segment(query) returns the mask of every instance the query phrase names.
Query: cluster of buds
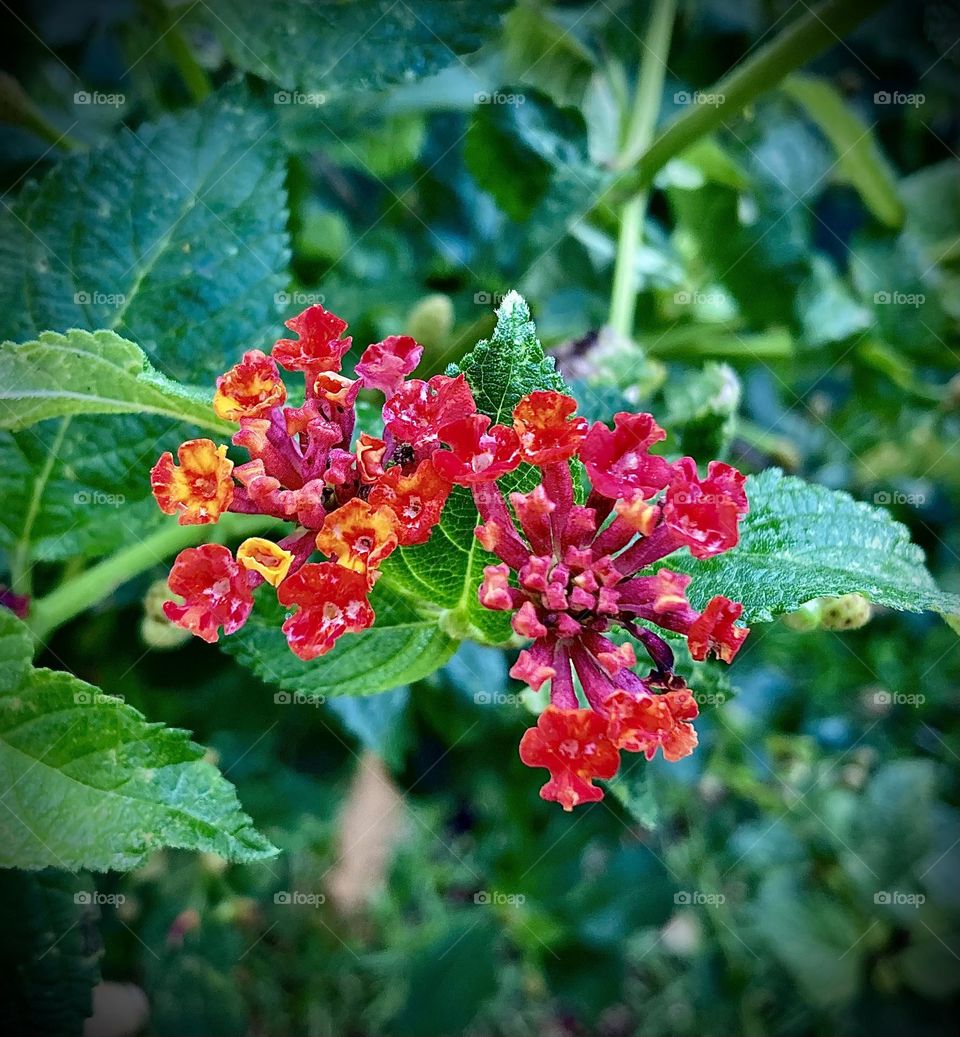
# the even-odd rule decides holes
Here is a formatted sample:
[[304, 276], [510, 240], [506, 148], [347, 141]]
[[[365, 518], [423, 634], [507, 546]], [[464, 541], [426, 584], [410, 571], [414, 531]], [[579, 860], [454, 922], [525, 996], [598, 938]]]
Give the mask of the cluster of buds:
[[[218, 417], [239, 426], [231, 442], [248, 453], [250, 461], [236, 465], [227, 456], [228, 447], [203, 438], [181, 444], [176, 462], [167, 451], [151, 470], [152, 491], [161, 509], [184, 525], [215, 523], [224, 512], [262, 515], [294, 523], [293, 532], [277, 542], [259, 536], [246, 539], [234, 554], [225, 546], [211, 543], [183, 550], [169, 574], [168, 588], [183, 601], [165, 601], [163, 611], [170, 620], [210, 643], [241, 628], [252, 610], [254, 590], [265, 582], [275, 588], [280, 603], [293, 611], [282, 626], [291, 650], [305, 661], [329, 652], [342, 634], [363, 631], [376, 619], [368, 598], [382, 563], [397, 547], [424, 544], [439, 519], [453, 484], [435, 460], [442, 430], [451, 421], [476, 412], [474, 398], [464, 378], [439, 375], [425, 381], [409, 378], [422, 356], [423, 348], [410, 336], [393, 336], [367, 347], [355, 365], [353, 379], [342, 374], [342, 363], [352, 344], [343, 320], [316, 304], [286, 323], [298, 338], [277, 340], [269, 356], [259, 350], [246, 351], [241, 362], [217, 379], [213, 408]], [[362, 388], [384, 394], [382, 438], [356, 431], [356, 401]], [[281, 370], [304, 373], [304, 405], [289, 406]], [[316, 550], [326, 557], [322, 562], [309, 561]]]
[[[436, 455], [434, 465], [449, 481], [471, 486], [482, 523], [475, 532], [482, 546], [501, 560], [485, 569], [478, 600], [488, 609], [511, 611], [514, 633], [531, 642], [509, 672], [535, 691], [550, 681], [550, 703], [521, 741], [520, 756], [527, 765], [546, 768], [552, 776], [540, 794], [569, 810], [579, 803], [602, 799], [602, 790], [591, 781], [615, 776], [621, 750], [676, 760], [692, 752], [698, 740], [691, 722], [699, 711], [690, 690], [674, 669], [674, 652], [653, 626], [684, 636], [694, 660], [716, 657], [730, 663], [749, 632], [736, 624], [743, 606], [717, 595], [698, 613], [686, 598], [690, 576], [655, 565], [682, 546], [702, 560], [736, 546], [740, 518], [748, 511], [743, 475], [725, 463], [712, 461], [704, 479], [689, 456], [672, 464], [649, 449], [666, 435], [649, 414], [617, 413], [614, 428], [575, 416], [576, 400], [556, 392], [535, 392], [521, 399], [513, 412], [513, 426], [494, 425], [483, 415], [468, 416], [444, 427], [440, 437], [451, 450]], [[530, 492], [503, 495], [496, 481], [524, 463], [540, 469], [540, 482]], [[578, 456], [591, 485], [585, 503], [577, 504], [571, 461]], [[648, 676], [637, 676], [636, 642], [653, 663]], [[578, 679], [585, 707], [581, 708], [574, 677]], [[626, 635], [612, 640], [614, 630]]]

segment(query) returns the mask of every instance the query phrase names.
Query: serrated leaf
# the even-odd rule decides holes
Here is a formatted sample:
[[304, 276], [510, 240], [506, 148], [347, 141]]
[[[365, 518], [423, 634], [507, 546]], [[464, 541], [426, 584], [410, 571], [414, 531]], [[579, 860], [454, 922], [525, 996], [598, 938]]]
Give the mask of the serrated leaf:
[[150, 852], [165, 846], [213, 852], [234, 861], [250, 861], [273, 856], [277, 851], [256, 831], [237, 803], [235, 790], [204, 757], [204, 749], [189, 740], [188, 732], [147, 723], [140, 712], [67, 673], [29, 667], [32, 646], [23, 624], [6, 610], [0, 610], [0, 798], [5, 809], [0, 817], [0, 867], [124, 870], [139, 866]]
[[[364, 3], [333, 3], [322, 0], [278, 0], [266, 7], [255, 0], [218, 0], [207, 4], [213, 16], [210, 24], [233, 62], [241, 68], [289, 90], [336, 95], [364, 89], [380, 89], [392, 83], [407, 82], [428, 76], [457, 61], [459, 56], [476, 50], [498, 26], [501, 12], [510, 5], [504, 0], [491, 0], [480, 5], [470, 0], [417, 0], [416, 4], [399, 0], [368, 0]], [[293, 98], [278, 95], [277, 104], [297, 103]]]
[[79, 414], [152, 414], [189, 423], [222, 436], [231, 436], [236, 427], [215, 417], [211, 405], [212, 393], [186, 387], [157, 372], [139, 346], [106, 330], [91, 332], [72, 328], [66, 335], [45, 331], [37, 339], [23, 343], [5, 342], [0, 345], [0, 428], [20, 430], [44, 419]]
[[100, 910], [92, 902], [90, 880], [53, 869], [32, 873], [10, 870], [0, 872], [0, 929], [4, 934], [0, 956], [0, 1031], [9, 1034], [29, 1034], [39, 1037], [82, 1037], [84, 1021], [92, 1012], [91, 990], [100, 978], [99, 961], [102, 949], [96, 925]]
[[[164, 375], [208, 384], [246, 348], [261, 343], [275, 332], [275, 293], [286, 281], [287, 244], [283, 154], [276, 145], [270, 116], [247, 107], [242, 93], [216, 96], [197, 109], [126, 131], [102, 148], [64, 160], [0, 215], [0, 335], [15, 341], [35, 340], [45, 331], [110, 329], [138, 343]], [[143, 533], [143, 523], [158, 520], [150, 501], [147, 472], [159, 453], [196, 434], [196, 427], [159, 416], [129, 414], [105, 419], [86, 415], [44, 421], [21, 433], [0, 432], [5, 509], [0, 525], [0, 546], [47, 559], [100, 554]], [[91, 507], [94, 494], [106, 504]]]
[[862, 593], [874, 603], [899, 610], [953, 613], [960, 611], [960, 597], [940, 591], [926, 567], [922, 550], [911, 542], [908, 529], [881, 509], [856, 501], [846, 493], [811, 484], [773, 468], [747, 479], [746, 489], [750, 505], [749, 514], [741, 521], [739, 546], [721, 555], [699, 561], [683, 553], [670, 557], [666, 565], [692, 574], [691, 599], [698, 608], [716, 593], [743, 602], [745, 621], [769, 621], [779, 614], [794, 611], [803, 603], [819, 596]]
[[[441, 523], [435, 528], [427, 544], [395, 551], [381, 568], [386, 581], [403, 592], [427, 601], [442, 611], [441, 622], [452, 635], [493, 644], [504, 643], [511, 635], [508, 615], [483, 608], [476, 599], [484, 566], [498, 562], [496, 558], [481, 548], [473, 533], [480, 520], [470, 490], [456, 486], [444, 509]], [[553, 359], [545, 357], [526, 303], [516, 292], [509, 292], [499, 309], [497, 326], [491, 339], [482, 341], [457, 365], [448, 366], [448, 375], [464, 374], [472, 389], [479, 411], [491, 417], [494, 423], [512, 424], [512, 409], [522, 396], [538, 389], [565, 389], [562, 379], [555, 369]], [[537, 481], [537, 472], [525, 466], [500, 483], [505, 491], [532, 489]]]
[[224, 639], [223, 648], [265, 681], [292, 692], [326, 696], [373, 694], [421, 679], [444, 664], [455, 650], [456, 643], [439, 625], [436, 617], [424, 617], [405, 599], [390, 591], [382, 580], [371, 594], [370, 601], [376, 613], [375, 626], [358, 634], [344, 635], [329, 654], [309, 662], [302, 661], [291, 652], [281, 628], [285, 613], [270, 588], [262, 588], [257, 595], [257, 605], [244, 627], [234, 635]]

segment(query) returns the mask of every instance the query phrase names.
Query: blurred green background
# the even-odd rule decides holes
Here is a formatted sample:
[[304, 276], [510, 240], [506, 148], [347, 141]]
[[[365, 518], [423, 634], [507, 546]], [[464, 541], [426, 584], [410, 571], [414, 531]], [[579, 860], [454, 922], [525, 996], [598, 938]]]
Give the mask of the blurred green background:
[[[350, 1035], [744, 1035], [947, 1034], [960, 1002], [959, 657], [954, 633], [937, 617], [878, 612], [859, 630], [758, 625], [734, 666], [701, 690], [700, 750], [677, 765], [642, 764], [629, 775], [629, 794], [566, 814], [536, 797], [541, 775], [521, 766], [515, 746], [534, 715], [507, 672], [511, 654], [467, 644], [429, 680], [367, 699], [286, 702], [227, 656], [196, 642], [161, 649], [143, 606], [161, 566], [55, 636], [56, 660], [162, 722], [189, 728], [214, 754], [259, 828], [285, 852], [274, 863], [227, 867], [220, 860], [163, 851], [138, 873], [98, 877], [98, 889], [123, 901], [103, 906], [98, 927], [71, 936], [79, 977], [102, 946], [102, 978], [145, 991], [155, 1037]], [[512, 287], [529, 300], [541, 337], [592, 418], [649, 408], [670, 432], [670, 448], [756, 471], [773, 464], [887, 508], [909, 527], [942, 587], [960, 587], [956, 518], [960, 484], [960, 189], [958, 96], [960, 7], [954, 2], [890, 4], [849, 38], [657, 174], [640, 244], [627, 260], [639, 292], [632, 337], [608, 328], [619, 213], [599, 195], [619, 150], [649, 11], [643, 2], [493, 4], [482, 16], [451, 3], [444, 17], [477, 21], [456, 55], [415, 25], [347, 52], [311, 27], [309, 5], [102, 3], [84, 0], [8, 8], [7, 67], [31, 98], [32, 124], [17, 88], [4, 80], [3, 180], [10, 192], [57, 160], [63, 130], [81, 146], [192, 105], [212, 85], [269, 114], [286, 172], [292, 257], [274, 324], [317, 301], [347, 318], [359, 344], [404, 331], [424, 342], [432, 374], [491, 332], [496, 301]], [[681, 3], [669, 55], [660, 121], [691, 104], [710, 104], [710, 85], [806, 7], [756, 0]], [[324, 67], [312, 103], [276, 84], [258, 64]], [[122, 104], [76, 104], [68, 69], [91, 90], [124, 95]], [[24, 890], [7, 882], [1, 912], [23, 908]], [[213, 343], [224, 357], [261, 343]], [[410, 5], [432, 25], [436, 4]], [[136, 1033], [139, 1001], [126, 1014]]]

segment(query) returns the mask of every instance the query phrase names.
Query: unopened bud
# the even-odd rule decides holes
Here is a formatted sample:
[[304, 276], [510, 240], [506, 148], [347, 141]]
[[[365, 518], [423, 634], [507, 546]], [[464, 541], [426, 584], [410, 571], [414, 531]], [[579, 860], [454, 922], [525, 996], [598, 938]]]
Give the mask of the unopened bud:
[[174, 600], [179, 603], [183, 600], [170, 592], [166, 579], [159, 579], [151, 585], [144, 598], [144, 614], [141, 624], [140, 631], [142, 640], [149, 648], [163, 650], [177, 647], [190, 639], [191, 635], [189, 631], [174, 624], [166, 617], [162, 606], [165, 601]]

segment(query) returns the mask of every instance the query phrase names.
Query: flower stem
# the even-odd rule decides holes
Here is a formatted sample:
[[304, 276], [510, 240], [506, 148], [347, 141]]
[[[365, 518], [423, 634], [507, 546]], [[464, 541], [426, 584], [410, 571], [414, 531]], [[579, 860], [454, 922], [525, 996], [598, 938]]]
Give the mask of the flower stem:
[[180, 22], [184, 15], [174, 18], [173, 12], [163, 0], [141, 0], [141, 4], [158, 28], [178, 71], [194, 102], [201, 103], [211, 92], [212, 88], [209, 76], [197, 61], [180, 28]]
[[664, 165], [696, 141], [717, 129], [767, 91], [778, 85], [786, 76], [835, 44], [883, 5], [884, 0], [828, 0], [815, 8], [810, 8], [769, 43], [759, 48], [742, 63], [704, 92], [722, 100], [715, 104], [693, 104], [668, 125], [652, 143], [646, 144], [641, 140], [634, 141], [624, 154], [621, 168], [637, 163], [632, 171], [620, 179], [608, 193], [607, 201], [617, 202], [644, 192]]
[[180, 526], [172, 523], [139, 542], [121, 550], [63, 583], [47, 595], [32, 602], [27, 624], [36, 640], [41, 643], [56, 629], [77, 615], [100, 602], [123, 584], [184, 548], [200, 542], [221, 542], [232, 538], [254, 534], [275, 524], [276, 520], [256, 516], [226, 515], [213, 527], [204, 525]]
[[[631, 114], [621, 142], [621, 157], [617, 164], [620, 168], [629, 163], [631, 154], [644, 152], [650, 146], [660, 105], [677, 0], [654, 0], [643, 48], [644, 54], [641, 64]], [[621, 215], [612, 291], [609, 325], [626, 338], [632, 335], [637, 292], [635, 268], [636, 251], [641, 239], [646, 207], [646, 193], [637, 193], [626, 202]]]

